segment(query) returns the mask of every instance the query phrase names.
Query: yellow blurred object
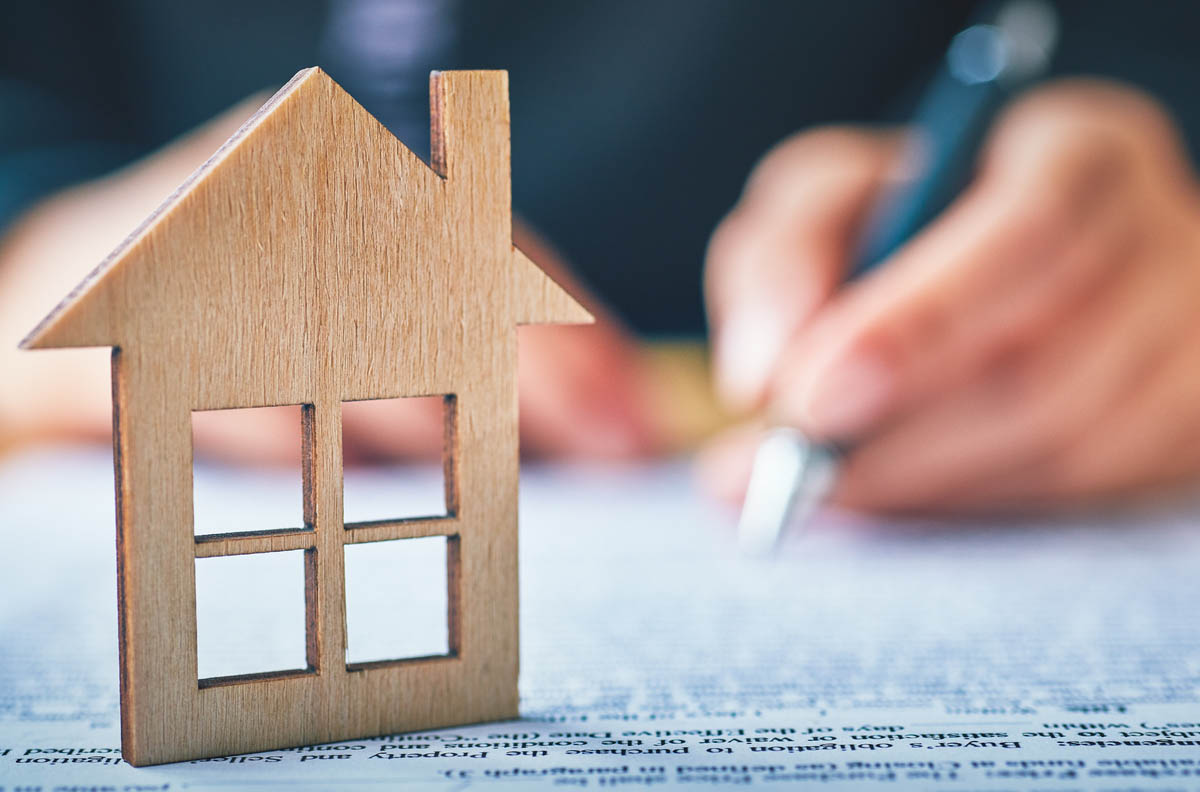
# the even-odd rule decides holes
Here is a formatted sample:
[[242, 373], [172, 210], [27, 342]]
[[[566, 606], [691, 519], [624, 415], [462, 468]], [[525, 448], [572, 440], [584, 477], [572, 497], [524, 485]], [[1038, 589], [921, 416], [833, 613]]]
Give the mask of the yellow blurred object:
[[653, 413], [667, 441], [667, 451], [693, 450], [704, 440], [732, 423], [732, 416], [721, 407], [713, 390], [708, 345], [701, 339], [654, 340], [644, 345], [643, 353], [652, 376]]

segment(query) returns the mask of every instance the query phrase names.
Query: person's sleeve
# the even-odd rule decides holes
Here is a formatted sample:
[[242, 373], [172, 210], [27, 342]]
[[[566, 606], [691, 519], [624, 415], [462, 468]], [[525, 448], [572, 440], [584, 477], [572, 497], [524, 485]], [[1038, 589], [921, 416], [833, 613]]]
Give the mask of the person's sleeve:
[[124, 135], [120, 119], [124, 116], [113, 97], [120, 88], [112, 69], [97, 69], [95, 63], [113, 63], [97, 49], [106, 46], [104, 30], [92, 24], [95, 11], [84, 4], [12, 4], [0, 11], [0, 234], [34, 202], [67, 186], [99, 176], [130, 161], [142, 151]]

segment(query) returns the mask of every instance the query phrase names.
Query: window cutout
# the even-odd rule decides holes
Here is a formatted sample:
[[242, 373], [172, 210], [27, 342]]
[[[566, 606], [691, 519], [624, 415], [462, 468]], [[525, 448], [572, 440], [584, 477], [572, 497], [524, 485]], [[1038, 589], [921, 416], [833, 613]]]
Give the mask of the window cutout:
[[[454, 516], [453, 432], [455, 405], [455, 396], [423, 397], [342, 402], [343, 452], [343, 520], [348, 528], [361, 523]], [[398, 456], [413, 458], [419, 461], [399, 466], [382, 466], [378, 464]]]
[[[289, 406], [197, 411], [192, 412], [193, 454], [193, 516], [195, 537], [236, 533], [303, 530], [308, 523], [303, 502], [302, 444], [303, 426], [310, 418], [311, 407]], [[253, 477], [253, 486], [246, 486], [247, 476]], [[235, 463], [241, 467], [227, 467], [221, 463]]]
[[298, 671], [308, 668], [306, 631], [305, 550], [202, 558], [196, 559], [196, 601], [198, 674], [202, 684], [214, 682], [211, 678]]
[[449, 565], [457, 539], [441, 536], [353, 544], [345, 545], [345, 573], [347, 628], [347, 665], [351, 665], [446, 655], [451, 654]]

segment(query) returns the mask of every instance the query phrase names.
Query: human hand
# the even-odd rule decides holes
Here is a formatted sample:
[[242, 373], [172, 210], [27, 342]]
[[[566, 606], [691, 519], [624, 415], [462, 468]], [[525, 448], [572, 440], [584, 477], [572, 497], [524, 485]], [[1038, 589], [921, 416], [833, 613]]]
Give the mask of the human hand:
[[[19, 339], [148, 213], [214, 151], [266, 98], [252, 97], [178, 141], [111, 176], [64, 191], [33, 208], [0, 239], [0, 364], [6, 375], [0, 390], [0, 448], [35, 442], [105, 442], [110, 436], [111, 420], [108, 350], [56, 350], [35, 354], [17, 350]], [[570, 281], [565, 267], [545, 244], [518, 224], [516, 244], [589, 306], [598, 323], [584, 327], [532, 327], [519, 330], [521, 427], [524, 448], [534, 453], [615, 459], [647, 453], [657, 448], [643, 364], [632, 337], [598, 303]], [[345, 413], [344, 446], [348, 460], [368, 461], [437, 456], [443, 439], [436, 406], [428, 400], [398, 400], [386, 403], [392, 418], [381, 424], [379, 412], [364, 414], [351, 405]], [[293, 464], [299, 452], [296, 417], [276, 411], [225, 413], [217, 420], [201, 412], [194, 423], [196, 449], [202, 454], [231, 461], [259, 464]]]
[[[881, 268], [840, 290], [833, 287], [844, 271], [860, 214], [886, 177], [895, 147], [873, 132], [818, 133], [792, 140], [767, 158], [752, 177], [744, 199], [713, 236], [706, 285], [715, 338], [718, 383], [731, 403], [743, 408], [768, 406], [772, 418], [850, 447], [834, 498], [855, 507], [894, 511], [953, 511], [1033, 508], [1099, 499], [1174, 484], [1200, 473], [1200, 190], [1172, 123], [1152, 100], [1131, 89], [1096, 81], [1064, 81], [1032, 92], [1004, 113], [982, 155], [976, 179], [960, 199]], [[702, 475], [714, 488], [733, 495], [747, 471], [753, 442], [745, 433], [716, 443], [703, 461]]]

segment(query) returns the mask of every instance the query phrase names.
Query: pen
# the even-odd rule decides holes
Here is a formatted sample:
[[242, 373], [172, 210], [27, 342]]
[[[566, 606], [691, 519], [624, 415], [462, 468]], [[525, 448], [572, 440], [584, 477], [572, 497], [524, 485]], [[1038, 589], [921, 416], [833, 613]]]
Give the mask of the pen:
[[[885, 260], [952, 202], [972, 177], [977, 152], [998, 110], [1008, 99], [1044, 73], [1057, 37], [1057, 16], [1045, 0], [1012, 0], [999, 6], [987, 5], [986, 21], [970, 25], [953, 37], [941, 68], [917, 108], [903, 155], [914, 176], [881, 197], [869, 214], [848, 279], [856, 278]], [[836, 481], [842, 449], [807, 437], [798, 429], [783, 427], [769, 431], [756, 452], [738, 529], [739, 548], [750, 556], [770, 553], [788, 523], [802, 526], [818, 508]]]

